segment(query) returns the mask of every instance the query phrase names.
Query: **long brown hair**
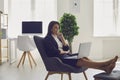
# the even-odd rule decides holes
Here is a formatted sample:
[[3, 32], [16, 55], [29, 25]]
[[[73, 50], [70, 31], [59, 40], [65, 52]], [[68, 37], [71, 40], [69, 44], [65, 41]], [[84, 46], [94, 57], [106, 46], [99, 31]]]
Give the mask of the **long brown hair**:
[[57, 24], [59, 25], [59, 29], [60, 27], [60, 26], [59, 22], [55, 21], [51, 21], [48, 26], [48, 31], [47, 35], [51, 35], [52, 33], [52, 31], [51, 31], [54, 25]]

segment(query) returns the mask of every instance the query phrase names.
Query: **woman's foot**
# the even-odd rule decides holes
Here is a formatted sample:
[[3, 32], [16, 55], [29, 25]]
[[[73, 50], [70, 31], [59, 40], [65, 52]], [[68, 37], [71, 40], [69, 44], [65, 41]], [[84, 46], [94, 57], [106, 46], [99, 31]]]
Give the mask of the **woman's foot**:
[[118, 58], [118, 56], [115, 56], [114, 58], [108, 61], [106, 61], [104, 66], [102, 67], [107, 66], [108, 66], [108, 65], [116, 63], [116, 62]]
[[115, 66], [115, 63], [112, 63], [114, 64], [110, 64], [109, 66], [104, 67], [104, 71], [109, 74], [111, 73]]
[[115, 56], [115, 57], [112, 61], [112, 63], [115, 63], [117, 61], [118, 57], [119, 56]]

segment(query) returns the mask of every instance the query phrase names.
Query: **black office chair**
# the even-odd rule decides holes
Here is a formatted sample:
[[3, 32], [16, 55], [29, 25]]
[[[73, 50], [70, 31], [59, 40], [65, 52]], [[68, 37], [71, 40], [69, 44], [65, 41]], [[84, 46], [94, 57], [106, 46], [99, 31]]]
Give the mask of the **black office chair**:
[[76, 68], [64, 63], [57, 57], [48, 57], [46, 54], [46, 52], [44, 48], [44, 39], [40, 37], [36, 36], [34, 36], [34, 40], [38, 50], [40, 54], [45, 65], [46, 69], [48, 72], [47, 76], [46, 76], [45, 80], [47, 80], [48, 76], [52, 74], [57, 74], [55, 73], [60, 74], [61, 74], [61, 80], [63, 80], [63, 74], [68, 74], [69, 78], [69, 80], [72, 80], [71, 75], [71, 73], [79, 73], [83, 72], [84, 75], [86, 80], [88, 80], [86, 75], [85, 70], [86, 70], [88, 69], [84, 67], [78, 68]]

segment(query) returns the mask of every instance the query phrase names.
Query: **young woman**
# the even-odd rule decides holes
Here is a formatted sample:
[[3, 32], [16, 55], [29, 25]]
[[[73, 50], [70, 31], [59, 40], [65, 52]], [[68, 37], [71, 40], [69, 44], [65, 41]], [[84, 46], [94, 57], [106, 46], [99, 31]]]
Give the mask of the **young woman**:
[[[92, 68], [96, 69], [103, 70], [107, 73], [111, 73], [111, 72], [115, 66], [115, 64], [118, 58], [118, 56], [115, 56], [114, 58], [107, 61], [101, 62], [97, 62], [93, 61], [86, 57], [85, 57], [78, 59], [65, 59], [64, 56], [65, 58], [64, 54], [65, 55], [69, 56], [69, 51], [68, 53], [69, 47], [67, 43], [66, 44], [63, 34], [59, 32], [60, 26], [60, 24], [56, 21], [51, 21], [49, 24], [48, 28], [48, 32], [45, 38], [44, 37], [45, 43], [45, 48], [47, 55], [47, 56], [52, 57], [59, 57], [63, 62], [63, 63], [76, 67], [83, 67]], [[72, 56], [71, 54], [70, 56]]]

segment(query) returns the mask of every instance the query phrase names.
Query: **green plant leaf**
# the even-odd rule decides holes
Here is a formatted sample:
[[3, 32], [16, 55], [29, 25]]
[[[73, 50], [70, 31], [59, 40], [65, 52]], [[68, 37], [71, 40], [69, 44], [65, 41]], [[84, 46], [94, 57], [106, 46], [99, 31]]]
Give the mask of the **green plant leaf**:
[[73, 15], [69, 13], [64, 13], [62, 17], [60, 19], [60, 23], [61, 29], [60, 27], [60, 32], [62, 32], [65, 38], [66, 39], [67, 39], [70, 44], [71, 44], [74, 38], [74, 36], [78, 35], [80, 33], [78, 32], [79, 26], [77, 26], [76, 17]]

